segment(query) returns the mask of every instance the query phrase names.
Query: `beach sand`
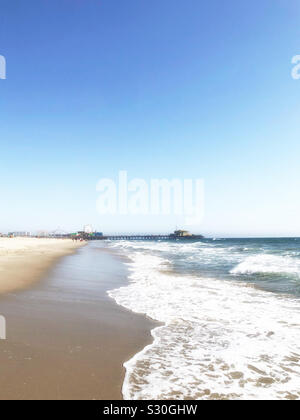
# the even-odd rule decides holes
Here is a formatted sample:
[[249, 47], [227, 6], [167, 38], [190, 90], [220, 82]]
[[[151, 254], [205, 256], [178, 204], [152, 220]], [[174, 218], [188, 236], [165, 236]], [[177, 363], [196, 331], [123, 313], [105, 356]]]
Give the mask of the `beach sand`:
[[27, 287], [39, 279], [41, 275], [45, 273], [48, 268], [59, 258], [72, 253], [79, 247], [83, 245], [83, 243], [66, 239], [19, 238], [0, 238], [0, 294]]
[[125, 372], [122, 364], [152, 341], [150, 331], [156, 324], [143, 316], [136, 315], [119, 306], [107, 295], [107, 291], [127, 284], [127, 270], [121, 259], [97, 243], [90, 243], [85, 247], [77, 250], [76, 254], [62, 258], [39, 282], [32, 283], [30, 288], [0, 295], [0, 314], [5, 316], [7, 325], [7, 340], [0, 340], [0, 399], [122, 399], [121, 391]]

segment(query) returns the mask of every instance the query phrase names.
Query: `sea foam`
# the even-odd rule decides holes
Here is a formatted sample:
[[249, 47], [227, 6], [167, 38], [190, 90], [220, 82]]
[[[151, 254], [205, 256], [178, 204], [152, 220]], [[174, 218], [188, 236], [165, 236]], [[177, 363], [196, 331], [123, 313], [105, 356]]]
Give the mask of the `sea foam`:
[[109, 292], [110, 296], [119, 304], [135, 312], [145, 314], [155, 320], [162, 322], [163, 326], [152, 330], [153, 342], [125, 364], [126, 374], [123, 386], [124, 399], [271, 399], [300, 399], [300, 311], [299, 300], [266, 292], [246, 285], [221, 280], [181, 275], [170, 272], [170, 262], [160, 257], [147, 253], [145, 244], [142, 251], [140, 244], [136, 247], [124, 245], [132, 261], [128, 264], [130, 271], [130, 285]]
[[232, 274], [244, 274], [263, 273], [286, 274], [290, 274], [295, 275], [300, 277], [300, 261], [292, 258], [288, 256], [279, 256], [268, 254], [259, 254], [261, 255], [251, 256], [247, 258], [233, 269], [231, 271]]

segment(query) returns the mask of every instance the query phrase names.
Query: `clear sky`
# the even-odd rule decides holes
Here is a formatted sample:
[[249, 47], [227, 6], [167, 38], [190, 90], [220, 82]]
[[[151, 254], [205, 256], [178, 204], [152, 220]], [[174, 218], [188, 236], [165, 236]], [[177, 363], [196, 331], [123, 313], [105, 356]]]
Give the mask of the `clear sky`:
[[0, 80], [0, 155], [1, 195], [0, 230], [77, 229], [88, 223], [106, 232], [149, 232], [173, 230], [176, 224], [183, 227], [181, 218], [165, 217], [100, 216], [96, 209], [97, 192], [96, 185], [100, 178], [116, 178], [120, 170], [126, 170], [131, 178], [202, 178], [205, 182], [205, 220], [196, 230], [212, 236], [300, 235], [300, 178], [299, 174], [300, 140], [300, 80], [293, 80], [291, 58], [300, 53], [300, 5], [298, 0], [68, 0], [1, 0], [0, 35], [0, 54], [7, 58], [7, 80]]

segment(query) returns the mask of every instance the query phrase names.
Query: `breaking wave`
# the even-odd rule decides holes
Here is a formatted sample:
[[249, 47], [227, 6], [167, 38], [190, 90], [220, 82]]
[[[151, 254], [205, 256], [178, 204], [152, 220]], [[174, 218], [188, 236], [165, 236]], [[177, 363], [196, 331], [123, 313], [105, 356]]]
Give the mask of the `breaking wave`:
[[[137, 246], [122, 244], [131, 260], [128, 265], [130, 272], [130, 285], [109, 292], [110, 296], [119, 304], [137, 313], [142, 313], [164, 324], [152, 331], [153, 343], [145, 348], [125, 364], [126, 374], [123, 386], [124, 399], [300, 399], [300, 309], [299, 300], [293, 297], [271, 293], [255, 288], [250, 285], [191, 275], [183, 275], [172, 271], [173, 260], [153, 254], [152, 245]], [[298, 269], [288, 258], [261, 255], [247, 258], [233, 269], [233, 273], [273, 270], [283, 272], [296, 273]]]
[[289, 274], [294, 275], [300, 277], [300, 261], [292, 258], [288, 256], [279, 256], [268, 254], [259, 254], [261, 255], [251, 256], [247, 258], [233, 269], [231, 271], [232, 274], [245, 274], [264, 273], [285, 274]]

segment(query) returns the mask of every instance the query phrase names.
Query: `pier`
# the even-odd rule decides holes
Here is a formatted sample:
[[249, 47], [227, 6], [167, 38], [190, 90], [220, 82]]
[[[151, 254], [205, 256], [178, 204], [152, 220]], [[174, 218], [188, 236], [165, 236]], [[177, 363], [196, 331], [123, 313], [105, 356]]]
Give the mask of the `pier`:
[[155, 241], [160, 240], [167, 240], [171, 239], [170, 235], [119, 235], [115, 236], [104, 236], [97, 239], [108, 240], [140, 240], [144, 241], [151, 240]]
[[143, 234], [121, 235], [104, 235], [101, 233], [89, 233], [81, 231], [76, 234], [75, 238], [79, 239], [88, 240], [107, 240], [118, 241], [122, 240], [131, 241], [156, 241], [165, 240], [163, 241], [170, 240], [199, 240], [205, 238], [201, 235], [196, 235], [188, 233], [190, 232], [185, 231], [178, 230], [171, 234]]

